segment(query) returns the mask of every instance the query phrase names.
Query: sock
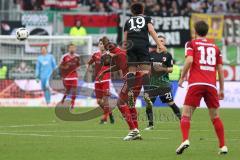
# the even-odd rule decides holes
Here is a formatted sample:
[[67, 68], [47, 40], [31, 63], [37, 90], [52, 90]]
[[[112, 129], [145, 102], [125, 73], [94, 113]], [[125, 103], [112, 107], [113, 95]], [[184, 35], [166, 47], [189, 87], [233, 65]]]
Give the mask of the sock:
[[181, 119], [181, 113], [179, 108], [175, 103], [171, 105], [169, 105], [171, 109], [172, 109], [174, 113], [178, 118], [180, 121]]
[[67, 96], [65, 93], [61, 101], [61, 103], [65, 103], [64, 102]]
[[135, 82], [135, 77], [134, 73], [128, 73], [127, 76], [127, 83], [128, 89], [129, 91], [133, 89]]
[[153, 126], [153, 113], [152, 108], [148, 107], [146, 109], [147, 118], [149, 123], [149, 126]]
[[130, 130], [132, 130], [136, 128], [133, 122], [129, 108], [127, 105], [121, 105], [117, 107], [119, 108], [119, 109], [122, 114], [122, 115], [125, 119], [128, 125]]
[[76, 95], [74, 93], [71, 98], [71, 107], [73, 110], [75, 103]]
[[103, 121], [107, 121], [107, 119], [109, 115], [109, 106], [104, 106], [103, 109], [104, 113], [102, 119]]
[[224, 134], [224, 127], [222, 122], [220, 118], [218, 117], [214, 119], [213, 118], [212, 122], [214, 126], [215, 130], [216, 133], [219, 141], [219, 146], [220, 148], [224, 146], [225, 145]]
[[44, 92], [45, 100], [48, 105], [50, 103], [51, 95], [49, 88], [48, 90], [47, 88]]
[[136, 128], [138, 128], [138, 118], [137, 111], [135, 107], [129, 109], [130, 111], [133, 122]]
[[181, 130], [182, 134], [182, 140], [183, 142], [189, 138], [189, 134], [190, 124], [190, 118], [186, 116], [182, 116], [180, 123]]
[[147, 93], [149, 94], [150, 88], [150, 78], [149, 74], [144, 74], [142, 77], [142, 82], [144, 89], [144, 94]]

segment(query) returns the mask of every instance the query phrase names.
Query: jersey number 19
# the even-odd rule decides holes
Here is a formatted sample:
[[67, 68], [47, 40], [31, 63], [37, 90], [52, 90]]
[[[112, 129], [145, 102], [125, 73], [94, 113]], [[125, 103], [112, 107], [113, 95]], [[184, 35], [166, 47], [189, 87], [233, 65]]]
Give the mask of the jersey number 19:
[[[136, 17], [138, 18], [133, 19], [135, 18], [131, 18], [128, 22], [130, 23], [131, 27], [129, 30], [138, 29], [140, 29], [144, 27], [145, 25], [145, 19], [142, 17]], [[136, 26], [134, 22], [134, 20], [136, 22]]]

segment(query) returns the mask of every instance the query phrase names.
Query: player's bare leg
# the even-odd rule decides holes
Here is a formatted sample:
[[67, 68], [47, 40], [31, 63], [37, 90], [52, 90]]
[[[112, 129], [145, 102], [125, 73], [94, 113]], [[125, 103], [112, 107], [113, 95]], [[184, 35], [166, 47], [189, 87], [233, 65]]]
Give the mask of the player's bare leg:
[[213, 125], [215, 129], [216, 134], [218, 138], [219, 144], [219, 152], [217, 153], [222, 154], [226, 154], [228, 153], [228, 149], [226, 145], [225, 147], [224, 129], [223, 123], [222, 122], [219, 116], [219, 109], [217, 108], [209, 108], [209, 115], [211, 119]]
[[196, 108], [197, 107], [187, 106], [189, 105], [184, 105], [183, 108], [182, 118], [181, 119], [180, 124], [182, 135], [182, 142], [180, 146], [176, 149], [176, 153], [178, 154], [182, 154], [184, 150], [188, 148], [190, 146], [189, 137], [190, 126], [190, 122], [192, 115]]
[[104, 102], [105, 106], [104, 104], [106, 110], [107, 111], [105, 111], [107, 116], [109, 116], [110, 122], [112, 124], [116, 123], [115, 122], [114, 115], [113, 117], [112, 111], [109, 104], [109, 96], [105, 96], [104, 98]]
[[61, 101], [62, 105], [64, 103], [67, 96], [68, 94], [69, 96], [70, 91], [69, 87], [68, 89], [67, 87], [63, 97]]

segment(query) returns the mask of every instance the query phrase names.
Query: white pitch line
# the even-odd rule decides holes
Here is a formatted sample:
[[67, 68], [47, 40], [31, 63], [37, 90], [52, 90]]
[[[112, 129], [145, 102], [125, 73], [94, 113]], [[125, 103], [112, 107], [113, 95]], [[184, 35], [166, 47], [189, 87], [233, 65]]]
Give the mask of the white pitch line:
[[[53, 135], [43, 134], [34, 134], [28, 133], [24, 134], [18, 133], [0, 132], [0, 135], [13, 136], [25, 136], [42, 137], [47, 137], [64, 138], [93, 138], [110, 139], [121, 139], [124, 137], [113, 137], [109, 136], [111, 137], [97, 136], [86, 136], [82, 135], [81, 137], [81, 135], [77, 136], [66, 135], [66, 136]], [[143, 137], [144, 139], [151, 140], [168, 140], [171, 138], [161, 137]], [[205, 138], [202, 140], [213, 141], [217, 141], [217, 139], [215, 138]], [[226, 140], [231, 141], [240, 141], [240, 137], [239, 139], [237, 138], [229, 138]], [[197, 139], [193, 140], [196, 141], [196, 140]]]
[[16, 125], [4, 126], [0, 126], [0, 128], [15, 128], [28, 127], [34, 127], [43, 126], [47, 126], [58, 125], [56, 124], [24, 124], [20, 125]]
[[[6, 132], [13, 133], [22, 133], [26, 132], [37, 133], [63, 133], [80, 132], [122, 132], [126, 131], [125, 129], [119, 130], [120, 129], [116, 130], [113, 130], [115, 129], [111, 130], [105, 129], [106, 130], [101, 130], [95, 129], [97, 130], [41, 130], [27, 131], [23, 130], [25, 131], [18, 131], [20, 130], [14, 131], [8, 131]], [[170, 130], [172, 129], [165, 129], [167, 130], [161, 129], [157, 129], [159, 130], [154, 129], [154, 130], [149, 131], [139, 130], [142, 131], [145, 133], [158, 132], [175, 132], [177, 131], [178, 133], [178, 130], [174, 129]], [[207, 132], [212, 131], [214, 130], [191, 130], [191, 132]], [[225, 132], [240, 132], [240, 130], [228, 130]]]
[[[81, 135], [77, 136], [64, 136], [54, 135], [38, 134], [32, 134], [26, 133], [28, 134], [12, 133], [4, 132], [0, 132], [0, 135], [15, 136], [27, 136], [42, 137], [49, 137], [64, 138], [94, 138], [109, 139], [121, 139], [124, 137], [110, 137], [94, 136], [79, 136]], [[149, 138], [147, 139], [160, 140], [166, 140], [170, 138]]]

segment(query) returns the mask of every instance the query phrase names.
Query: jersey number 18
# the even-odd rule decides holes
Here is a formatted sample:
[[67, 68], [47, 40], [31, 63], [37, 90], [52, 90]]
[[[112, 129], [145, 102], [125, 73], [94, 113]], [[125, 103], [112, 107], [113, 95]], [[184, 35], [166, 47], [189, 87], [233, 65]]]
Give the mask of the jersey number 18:
[[200, 52], [201, 56], [199, 62], [201, 64], [215, 65], [216, 63], [216, 49], [213, 47], [207, 47], [206, 50], [204, 46], [199, 46], [198, 49]]

